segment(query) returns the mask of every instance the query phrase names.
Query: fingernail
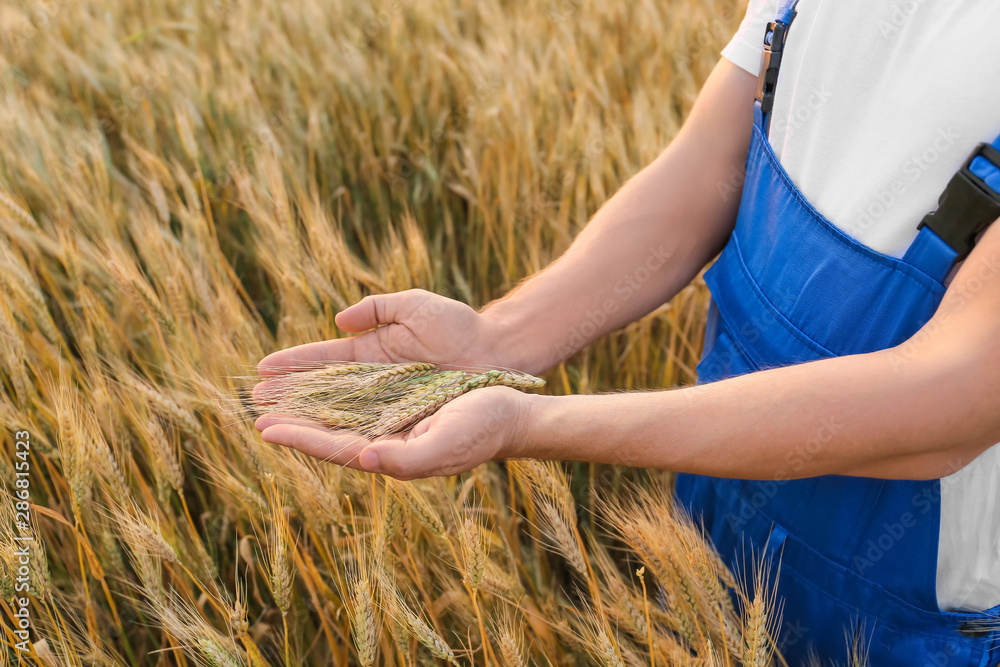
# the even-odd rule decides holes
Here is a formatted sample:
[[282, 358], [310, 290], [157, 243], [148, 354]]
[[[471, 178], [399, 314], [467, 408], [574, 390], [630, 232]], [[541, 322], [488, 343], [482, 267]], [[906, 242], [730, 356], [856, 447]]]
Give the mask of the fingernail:
[[373, 448], [369, 447], [361, 452], [359, 456], [359, 463], [362, 468], [367, 471], [373, 472], [377, 471], [379, 462], [377, 453]]

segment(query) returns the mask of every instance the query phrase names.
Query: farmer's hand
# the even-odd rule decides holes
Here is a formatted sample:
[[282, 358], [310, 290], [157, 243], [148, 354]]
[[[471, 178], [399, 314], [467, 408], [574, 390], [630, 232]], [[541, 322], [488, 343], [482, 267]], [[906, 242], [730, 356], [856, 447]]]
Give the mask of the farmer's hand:
[[261, 375], [276, 375], [302, 366], [331, 361], [388, 362], [426, 362], [445, 364], [478, 366], [503, 365], [495, 353], [492, 329], [485, 318], [465, 304], [424, 290], [414, 289], [392, 294], [367, 297], [338, 314], [335, 321], [339, 328], [357, 336], [306, 344], [286, 349], [267, 356], [259, 363], [258, 370]]
[[529, 396], [514, 389], [496, 386], [472, 391], [455, 399], [405, 433], [387, 436], [372, 441], [348, 431], [327, 429], [314, 424], [273, 415], [266, 415], [258, 419], [256, 425], [265, 441], [294, 448], [316, 458], [368, 472], [385, 474], [403, 480], [459, 474], [490, 460], [504, 458], [517, 446], [524, 432], [529, 413]]

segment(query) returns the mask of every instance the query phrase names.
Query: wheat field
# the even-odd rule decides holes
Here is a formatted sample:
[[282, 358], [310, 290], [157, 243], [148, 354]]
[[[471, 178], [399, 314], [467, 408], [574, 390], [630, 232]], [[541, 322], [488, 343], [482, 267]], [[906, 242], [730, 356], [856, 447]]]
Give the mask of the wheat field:
[[[273, 349], [338, 335], [332, 316], [365, 295], [422, 287], [481, 307], [557, 257], [607, 197], [670, 143], [744, 9], [732, 0], [667, 0], [618, 3], [511, 1], [216, 0], [7, 0], [0, 9], [0, 422], [3, 428], [0, 575], [3, 637], [0, 664], [73, 665], [783, 665], [775, 649], [779, 608], [768, 582], [736, 582], [691, 523], [671, 509], [669, 473], [523, 461], [487, 465], [459, 478], [402, 483], [331, 466], [265, 444], [231, 401], [238, 379]], [[626, 330], [605, 338], [547, 375], [546, 391], [562, 393], [670, 387], [694, 381], [708, 293], [700, 282]]]

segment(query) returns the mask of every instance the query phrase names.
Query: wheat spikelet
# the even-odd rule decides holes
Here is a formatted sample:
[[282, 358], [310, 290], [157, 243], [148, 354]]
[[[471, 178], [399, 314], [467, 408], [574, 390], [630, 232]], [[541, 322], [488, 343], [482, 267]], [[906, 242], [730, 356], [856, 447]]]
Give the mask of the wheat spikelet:
[[376, 553], [384, 553], [404, 520], [404, 506], [397, 492], [387, 485], [387, 489], [376, 549]]
[[[0, 558], [9, 577], [4, 583], [5, 588], [10, 587], [15, 594], [11, 597], [21, 597], [27, 592], [19, 588], [15, 590], [13, 585], [15, 581], [23, 582], [24, 569], [27, 564], [28, 581], [32, 593], [49, 603], [53, 595], [51, 576], [48, 563], [46, 544], [38, 530], [37, 526], [32, 523], [25, 526], [14, 520], [12, 498], [3, 493], [3, 500], [10, 503], [9, 508], [4, 508], [3, 524], [0, 528]], [[30, 547], [27, 551], [28, 562], [23, 561], [25, 543], [30, 543]]]
[[184, 474], [178, 457], [176, 448], [169, 442], [166, 434], [158, 422], [157, 417], [151, 417], [145, 422], [148, 433], [147, 442], [153, 454], [157, 478], [161, 483], [157, 485], [162, 487], [165, 481], [176, 493], [181, 493], [184, 482]]
[[409, 364], [390, 365], [382, 370], [378, 370], [362, 381], [367, 386], [375, 387], [390, 383], [398, 382], [425, 375], [437, 369], [433, 364], [425, 363], [413, 363]]
[[15, 302], [19, 296], [27, 303], [27, 307], [16, 309], [35, 322], [49, 343], [54, 344], [61, 339], [51, 318], [49, 309], [43, 293], [31, 271], [20, 255], [9, 249], [6, 244], [0, 244], [0, 266], [5, 267], [0, 273], [0, 288], [4, 288]]
[[198, 144], [194, 137], [188, 116], [184, 111], [177, 109], [174, 113], [178, 135], [181, 140], [181, 144], [188, 158], [193, 161], [197, 161], [199, 154]]
[[574, 514], [576, 509], [576, 503], [568, 487], [565, 475], [558, 463], [524, 459], [507, 462], [526, 490], [541, 494], [546, 497], [558, 507], [559, 511], [568, 516]]
[[175, 320], [183, 324], [189, 321], [191, 314], [188, 301], [187, 293], [181, 285], [179, 279], [169, 275], [165, 280], [164, 287], [167, 297], [168, 304]]
[[70, 489], [77, 505], [87, 505], [91, 497], [93, 461], [93, 448], [89, 445], [85, 428], [81, 421], [83, 410], [77, 391], [64, 382], [56, 393], [56, 411], [58, 420], [59, 448]]
[[505, 610], [502, 616], [495, 620], [492, 624], [492, 633], [500, 649], [504, 667], [526, 667], [526, 662], [523, 655], [523, 633], [520, 624], [516, 624], [508, 610]]
[[761, 561], [755, 566], [753, 586], [754, 598], [746, 601], [744, 613], [742, 633], [743, 643], [743, 653], [742, 657], [744, 665], [755, 667], [769, 667], [774, 650], [774, 638], [775, 630], [780, 624], [780, 609], [775, 609], [774, 599], [776, 582], [773, 587], [767, 580], [768, 561]]
[[15, 584], [17, 569], [15, 565], [17, 558], [14, 552], [13, 546], [0, 541], [0, 592], [6, 600], [16, 597]]
[[143, 310], [146, 316], [158, 321], [172, 334], [175, 330], [174, 321], [146, 280], [142, 277], [138, 269], [118, 258], [107, 259], [106, 265], [119, 288], [129, 296], [129, 302]]
[[671, 528], [687, 556], [688, 561], [709, 601], [720, 609], [728, 620], [737, 614], [728, 589], [738, 590], [737, 582], [718, 554], [693, 523], [683, 508], [674, 508], [674, 520], [671, 524]]
[[424, 495], [411, 485], [406, 486], [407, 493], [406, 497], [407, 503], [407, 507], [411, 515], [417, 519], [422, 525], [434, 534], [444, 537], [447, 533], [445, 526], [440, 516], [428, 501]]
[[596, 655], [605, 667], [625, 667], [620, 650], [616, 644], [612, 641], [607, 633], [603, 631], [597, 636], [596, 649]]
[[650, 630], [644, 614], [636, 604], [605, 548], [595, 540], [591, 539], [589, 549], [613, 603], [613, 607], [631, 634], [639, 640], [645, 641]]
[[456, 663], [456, 658], [453, 650], [426, 622], [401, 601], [394, 609], [411, 635], [417, 639], [434, 657], [444, 660], [449, 663]]
[[116, 502], [121, 503], [125, 502], [128, 492], [125, 475], [119, 464], [115, 451], [102, 433], [98, 417], [91, 406], [84, 406], [78, 403], [77, 407], [79, 411], [74, 427], [80, 429], [78, 435], [85, 438], [83, 445], [87, 450], [82, 457], [81, 465], [92, 466], [93, 470], [110, 486], [110, 492]]
[[235, 657], [224, 645], [217, 641], [212, 639], [201, 639], [198, 644], [202, 654], [208, 661], [211, 667], [243, 667], [243, 662]]
[[0, 205], [12, 215], [17, 220], [29, 228], [37, 228], [37, 224], [33, 217], [12, 197], [0, 189]]
[[487, 560], [486, 566], [481, 584], [482, 589], [489, 592], [500, 596], [517, 598], [524, 593], [524, 589], [520, 581], [516, 575], [509, 572], [491, 560]]
[[[845, 667], [867, 667], [869, 663], [869, 649], [865, 637], [864, 626], [863, 624], [848, 638], [848, 665]], [[996, 627], [996, 621], [991, 622], [987, 621], [981, 625], [983, 631], [989, 631]]]
[[378, 624], [370, 582], [366, 576], [360, 576], [351, 583], [350, 607], [352, 622], [352, 632], [359, 659], [362, 665], [366, 666], [373, 664], [376, 655], [378, 640]]
[[236, 584], [236, 592], [235, 599], [229, 607], [229, 622], [230, 626], [235, 633], [240, 636], [246, 635], [249, 629], [249, 624], [247, 620], [246, 589], [245, 583], [237, 579]]
[[280, 501], [272, 502], [271, 522], [272, 522], [267, 541], [267, 552], [264, 559], [268, 575], [267, 582], [276, 605], [283, 614], [287, 614], [291, 606], [293, 574], [293, 566], [289, 552], [288, 532], [284, 509]]
[[461, 533], [461, 541], [465, 564], [465, 580], [473, 590], [477, 590], [483, 579], [487, 556], [486, 549], [487, 539], [483, 534], [482, 528], [472, 516], [466, 516]]
[[497, 637], [505, 667], [524, 667], [526, 664], [521, 656], [520, 648], [513, 636], [506, 633], [501, 632]]
[[188, 410], [182, 409], [176, 401], [149, 384], [137, 377], [127, 375], [125, 382], [130, 388], [134, 390], [165, 416], [174, 422], [190, 435], [198, 439], [203, 439], [205, 435], [201, 427]]
[[209, 624], [194, 607], [182, 599], [173, 591], [161, 598], [149, 601], [148, 608], [151, 613], [198, 665], [204, 664], [210, 667], [244, 667], [246, 660], [232, 638], [222, 635]]
[[618, 643], [614, 640], [611, 632], [604, 620], [591, 610], [582, 622], [582, 634], [584, 643], [592, 657], [603, 667], [625, 667]]
[[0, 302], [0, 353], [3, 367], [9, 376], [13, 385], [18, 403], [23, 405], [28, 394], [29, 380], [25, 371], [26, 349], [15, 322], [6, 302]]
[[758, 595], [751, 604], [748, 610], [743, 633], [744, 644], [743, 663], [753, 667], [761, 667], [767, 664], [765, 654], [768, 639], [765, 632], [767, 621], [767, 613], [764, 600]]
[[338, 491], [336, 483], [329, 480], [330, 476], [336, 472], [329, 466], [321, 467], [314, 461], [295, 456], [278, 458], [278, 464], [284, 468], [283, 475], [289, 482], [295, 503], [300, 509], [306, 521], [324, 531], [332, 525], [342, 527], [344, 523], [344, 515], [341, 505], [341, 495]]
[[393, 629], [394, 639], [399, 642], [396, 637], [397, 631], [403, 631], [413, 637], [435, 657], [444, 660], [449, 663], [456, 663], [456, 657], [453, 650], [435, 630], [431, 628], [423, 618], [412, 610], [401, 594], [389, 573], [382, 569], [378, 569], [375, 573], [380, 598], [388, 615], [394, 621]]
[[584, 578], [588, 578], [588, 572], [586, 559], [575, 536], [571, 521], [560, 512], [556, 506], [546, 501], [542, 501], [539, 505], [542, 516], [545, 520], [545, 524], [560, 553], [564, 556], [575, 571]]
[[145, 554], [169, 562], [177, 562], [178, 558], [175, 550], [162, 536], [157, 525], [145, 515], [133, 504], [130, 509], [120, 508], [113, 508], [112, 513], [118, 532], [123, 544], [127, 545], [131, 552]]
[[31, 531], [31, 538], [34, 545], [29, 551], [29, 558], [31, 562], [31, 584], [37, 596], [46, 601], [52, 601], [52, 575], [49, 569], [49, 560], [46, 554], [45, 542], [33, 525]]

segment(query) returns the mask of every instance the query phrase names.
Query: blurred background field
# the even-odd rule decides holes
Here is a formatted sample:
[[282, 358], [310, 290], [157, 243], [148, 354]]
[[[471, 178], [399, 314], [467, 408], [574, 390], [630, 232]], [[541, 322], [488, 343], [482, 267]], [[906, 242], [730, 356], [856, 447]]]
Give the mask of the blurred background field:
[[[9, 0], [0, 9], [0, 421], [6, 432], [0, 470], [7, 494], [14, 492], [14, 431], [30, 432], [33, 516], [31, 652], [15, 653], [10, 588], [15, 580], [13, 498], [3, 507], [4, 661], [55, 664], [459, 664], [770, 664], [772, 611], [760, 595], [735, 610], [718, 587], [731, 582], [687, 525], [669, 518], [669, 475], [586, 466], [488, 465], [461, 478], [403, 485], [335, 469], [268, 446], [219, 400], [258, 359], [276, 348], [337, 336], [332, 316], [364, 295], [420, 287], [481, 307], [557, 257], [604, 200], [670, 143], [745, 7], [729, 0], [665, 0], [622, 3], [539, 1], [162, 0]], [[626, 330], [600, 341], [548, 375], [548, 390], [561, 393], [669, 387], [693, 381], [708, 294], [700, 282]]]

